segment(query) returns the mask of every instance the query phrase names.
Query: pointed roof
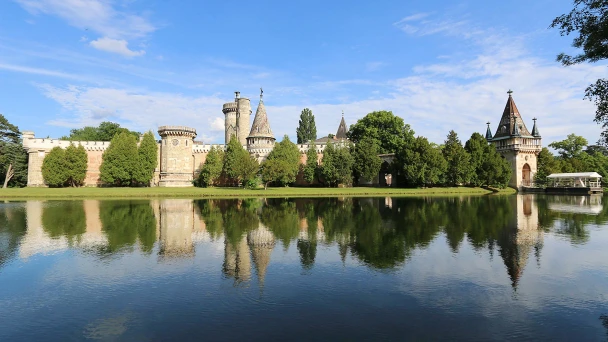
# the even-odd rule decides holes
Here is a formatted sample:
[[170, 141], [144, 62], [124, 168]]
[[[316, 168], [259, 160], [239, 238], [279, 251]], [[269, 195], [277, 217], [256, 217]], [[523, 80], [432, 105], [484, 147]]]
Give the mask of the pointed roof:
[[537, 118], [533, 118], [534, 123], [533, 127], [532, 134], [534, 137], [540, 137], [540, 136], [537, 126]]
[[263, 96], [261, 93], [260, 97], [260, 101], [258, 106], [250, 133], [248, 137], [252, 137], [275, 138], [271, 130], [268, 119], [263, 100], [262, 98]]
[[250, 247], [253, 261], [258, 277], [260, 287], [263, 287], [268, 266], [270, 262], [270, 258], [275, 245], [275, 239], [273, 233], [260, 223], [259, 227], [255, 230], [248, 233], [247, 236], [247, 241]]
[[335, 136], [336, 139], [347, 139], [346, 134], [348, 130], [347, 129], [346, 124], [344, 118], [344, 114], [342, 111], [342, 118], [337, 132]]
[[492, 135], [490, 127], [490, 122], [487, 122], [487, 128], [485, 136], [485, 138], [487, 141], [491, 141], [492, 139]]
[[521, 136], [532, 137], [525, 125], [518, 109], [513, 99], [512, 94], [513, 93], [510, 89], [508, 92], [509, 96], [504, 110], [500, 121], [495, 134], [493, 138], [495, 140], [498, 138], [517, 136]]

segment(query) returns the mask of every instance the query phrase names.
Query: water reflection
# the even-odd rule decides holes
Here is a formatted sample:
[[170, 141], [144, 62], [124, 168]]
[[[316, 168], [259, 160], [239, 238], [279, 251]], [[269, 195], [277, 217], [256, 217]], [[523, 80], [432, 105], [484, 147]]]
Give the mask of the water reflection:
[[26, 259], [36, 254], [46, 254], [77, 248], [101, 256], [138, 250], [145, 255], [156, 254], [160, 261], [173, 258], [193, 258], [199, 242], [223, 240], [224, 250], [223, 274], [234, 281], [235, 286], [247, 285], [254, 272], [259, 282], [264, 283], [273, 250], [279, 244], [285, 252], [294, 243], [303, 271], [314, 269], [319, 246], [336, 246], [342, 261], [350, 257], [373, 269], [394, 270], [406, 264], [416, 251], [425, 249], [440, 236], [444, 236], [450, 251], [457, 254], [465, 243], [480, 252], [486, 250], [491, 256], [501, 256], [512, 285], [516, 289], [530, 258], [539, 264], [545, 233], [553, 233], [568, 239], [574, 244], [584, 244], [590, 236], [586, 224], [605, 222], [608, 214], [599, 197], [577, 197], [520, 195], [500, 197], [396, 198], [259, 199], [233, 200], [191, 200], [183, 199], [100, 201], [96, 200], [74, 201], [30, 201], [18, 203], [4, 203], [0, 207], [0, 267], [17, 256]]
[[[22, 335], [34, 341], [52, 332], [59, 339], [172, 339], [191, 332], [231, 340], [252, 336], [261, 338], [270, 321], [278, 338], [295, 336], [290, 332], [308, 329], [300, 336], [330, 339], [428, 339], [476, 337], [480, 339], [526, 339], [559, 337], [573, 339], [582, 326], [589, 327], [586, 340], [604, 336], [607, 320], [605, 310], [605, 281], [608, 268], [605, 257], [607, 211], [599, 197], [552, 197], [523, 195], [474, 197], [199, 200], [175, 199], [102, 201], [36, 201], [0, 203], [0, 314], [9, 317], [0, 328], [0, 340]], [[233, 321], [239, 321], [242, 329], [232, 329]], [[466, 323], [473, 320], [480, 323], [473, 329]]]

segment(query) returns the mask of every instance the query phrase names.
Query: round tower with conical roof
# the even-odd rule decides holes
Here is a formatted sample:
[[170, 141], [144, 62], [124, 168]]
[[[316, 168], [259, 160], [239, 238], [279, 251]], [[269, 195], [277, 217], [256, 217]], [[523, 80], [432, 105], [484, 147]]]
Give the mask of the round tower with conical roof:
[[263, 100], [263, 90], [261, 89], [260, 100], [252, 126], [248, 137], [247, 138], [247, 150], [260, 162], [264, 161], [273, 148], [276, 140], [271, 130]]

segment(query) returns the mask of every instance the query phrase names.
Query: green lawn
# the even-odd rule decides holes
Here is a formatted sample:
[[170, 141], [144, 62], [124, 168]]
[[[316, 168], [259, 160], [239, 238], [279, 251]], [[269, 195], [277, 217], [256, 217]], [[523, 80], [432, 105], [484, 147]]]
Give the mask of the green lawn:
[[[294, 187], [259, 189], [251, 190], [235, 188], [167, 188], [153, 187], [155, 188], [32, 188], [10, 189], [0, 189], [0, 199], [24, 199], [31, 198], [54, 199], [87, 198], [146, 198], [157, 197], [190, 198], [221, 198], [272, 197], [320, 197], [353, 196], [375, 197], [394, 196], [447, 195], [481, 195], [493, 193], [487, 189], [463, 187], [415, 189], [357, 187], [351, 188], [306, 188]], [[498, 192], [508, 194], [515, 193], [514, 189], [505, 189]]]

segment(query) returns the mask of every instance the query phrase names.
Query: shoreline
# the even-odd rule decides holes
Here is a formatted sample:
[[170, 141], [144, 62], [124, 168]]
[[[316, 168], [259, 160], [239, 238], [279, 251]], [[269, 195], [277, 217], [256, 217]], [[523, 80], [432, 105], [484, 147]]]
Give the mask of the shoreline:
[[106, 188], [82, 187], [80, 188], [16, 188], [0, 189], [0, 200], [41, 199], [89, 199], [164, 198], [190, 198], [194, 199], [227, 198], [246, 198], [259, 197], [263, 198], [292, 197], [389, 197], [424, 196], [484, 195], [495, 194], [514, 194], [518, 192], [510, 188], [495, 190], [480, 188], [460, 187], [414, 188], [378, 188], [368, 187], [334, 188], [278, 187], [263, 189], [220, 188], [199, 188], [195, 187], [181, 188]]

